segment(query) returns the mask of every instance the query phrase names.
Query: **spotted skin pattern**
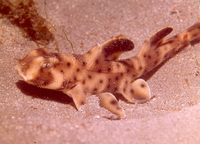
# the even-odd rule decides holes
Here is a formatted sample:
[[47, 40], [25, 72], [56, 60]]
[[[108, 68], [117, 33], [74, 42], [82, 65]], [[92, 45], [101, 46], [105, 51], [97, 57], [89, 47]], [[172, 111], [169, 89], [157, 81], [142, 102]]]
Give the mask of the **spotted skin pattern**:
[[134, 46], [133, 42], [121, 35], [110, 40], [100, 46], [96, 46], [91, 49], [85, 54], [78, 54], [53, 53], [44, 48], [37, 49], [30, 52], [22, 59], [18, 63], [16, 67], [17, 72], [26, 82], [39, 87], [61, 91], [72, 98], [77, 108], [86, 103], [86, 99], [89, 95], [93, 94], [99, 97], [100, 101], [100, 105], [114, 114], [115, 114], [111, 119], [121, 119], [126, 117], [124, 110], [119, 104], [114, 94], [121, 94], [128, 101], [132, 103], [141, 102], [145, 102], [152, 98], [149, 87], [146, 81], [140, 78], [140, 77], [153, 69], [182, 49], [187, 46], [193, 41], [200, 37], [200, 22], [198, 22], [181, 33], [171, 37], [171, 38], [164, 40], [164, 39], [173, 29], [169, 27], [164, 28], [153, 35], [150, 39], [145, 41], [138, 54], [130, 58], [124, 59], [118, 59], [122, 53], [132, 50]]

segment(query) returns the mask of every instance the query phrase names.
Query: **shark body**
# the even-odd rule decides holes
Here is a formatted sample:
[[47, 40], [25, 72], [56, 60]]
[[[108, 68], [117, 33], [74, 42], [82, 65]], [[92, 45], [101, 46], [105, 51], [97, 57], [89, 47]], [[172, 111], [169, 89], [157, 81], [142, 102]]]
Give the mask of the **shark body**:
[[173, 29], [169, 27], [164, 28], [156, 33], [148, 40], [144, 42], [138, 54], [130, 58], [124, 59], [119, 59], [119, 56], [124, 52], [131, 51], [134, 47], [133, 42], [121, 35], [110, 40], [100, 46], [96, 46], [91, 49], [85, 54], [78, 54], [53, 53], [43, 48], [37, 49], [30, 52], [22, 59], [18, 63], [16, 67], [18, 73], [26, 82], [39, 87], [61, 91], [72, 98], [77, 108], [86, 103], [86, 99], [89, 95], [93, 94], [98, 96], [100, 100], [100, 105], [116, 115], [111, 118], [114, 119], [121, 119], [127, 117], [123, 109], [119, 104], [114, 94], [121, 94], [128, 101], [132, 103], [139, 102], [145, 102], [152, 98], [149, 86], [146, 81], [140, 78], [143, 75], [155, 68], [163, 62], [172, 57], [172, 56], [183, 48], [187, 46], [193, 41], [200, 38], [200, 22], [196, 22], [193, 26], [182, 32], [165, 40], [164, 39]]

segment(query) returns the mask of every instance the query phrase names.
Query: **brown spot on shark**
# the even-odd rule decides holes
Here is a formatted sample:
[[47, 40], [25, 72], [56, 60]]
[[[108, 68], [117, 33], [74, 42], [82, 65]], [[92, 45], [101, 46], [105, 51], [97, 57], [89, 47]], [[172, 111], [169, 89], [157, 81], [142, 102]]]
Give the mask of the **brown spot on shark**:
[[134, 46], [133, 42], [121, 35], [114, 38], [106, 42], [100, 46], [96, 46], [89, 50], [86, 54], [78, 55], [59, 53], [54, 53], [42, 48], [31, 51], [22, 59], [18, 63], [16, 67], [18, 74], [28, 83], [43, 88], [52, 89], [61, 91], [72, 98], [77, 108], [77, 109], [86, 102], [86, 98], [91, 94], [96, 94], [100, 100], [100, 105], [116, 115], [116, 119], [121, 119], [127, 117], [123, 109], [119, 104], [114, 94], [116, 93], [120, 94], [131, 103], [138, 101], [147, 101], [152, 98], [150, 89], [146, 81], [140, 78], [140, 77], [158, 66], [167, 59], [173, 57], [173, 55], [184, 47], [190, 44], [190, 42], [200, 38], [200, 22], [198, 22], [186, 30], [165, 40], [165, 38], [173, 29], [169, 27], [163, 29], [155, 33], [149, 40], [145, 40], [138, 54], [132, 57], [125, 59], [119, 59], [120, 55], [125, 52], [132, 50]]

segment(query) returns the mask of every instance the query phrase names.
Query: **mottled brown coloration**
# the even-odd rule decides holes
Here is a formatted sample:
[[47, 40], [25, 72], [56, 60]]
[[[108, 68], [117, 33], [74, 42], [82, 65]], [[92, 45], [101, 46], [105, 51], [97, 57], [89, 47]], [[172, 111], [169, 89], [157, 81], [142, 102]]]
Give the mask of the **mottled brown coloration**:
[[0, 13], [6, 18], [14, 25], [18, 27], [22, 30], [24, 36], [29, 39], [32, 40], [41, 45], [46, 45], [50, 43], [50, 42], [54, 40], [54, 36], [48, 29], [46, 20], [42, 17], [41, 17], [37, 11], [37, 6], [36, 8], [34, 0], [15, 1], [11, 2], [8, 0], [1, 0], [0, 3]]
[[124, 52], [132, 50], [134, 45], [131, 41], [122, 36], [117, 37], [112, 39], [100, 46], [96, 46], [83, 55], [74, 55], [59, 53], [52, 53], [45, 49], [39, 49], [31, 51], [24, 59], [20, 60], [16, 68], [19, 74], [26, 82], [44, 88], [58, 90], [63, 92], [72, 98], [78, 110], [86, 101], [88, 94], [96, 94], [100, 99], [100, 105], [118, 116], [113, 119], [120, 119], [126, 117], [124, 110], [119, 105], [118, 101], [113, 94], [121, 94], [131, 103], [148, 101], [152, 96], [147, 82], [139, 78], [140, 77], [151, 70], [156, 67], [167, 59], [173, 56], [176, 52], [181, 50], [184, 47], [190, 44], [190, 42], [200, 37], [200, 22], [198, 22], [185, 31], [166, 40], [163, 39], [172, 31], [172, 28], [167, 27], [159, 31], [148, 40], [145, 41], [141, 49], [137, 55], [128, 59], [118, 60], [119, 56]]

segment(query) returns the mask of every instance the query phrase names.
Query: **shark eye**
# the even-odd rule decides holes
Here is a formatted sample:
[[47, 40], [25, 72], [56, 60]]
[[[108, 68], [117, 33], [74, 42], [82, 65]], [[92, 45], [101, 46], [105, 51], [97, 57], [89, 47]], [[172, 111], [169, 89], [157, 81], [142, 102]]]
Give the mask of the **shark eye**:
[[45, 62], [42, 64], [42, 68], [47, 69], [51, 67], [52, 67], [53, 64], [49, 62]]

